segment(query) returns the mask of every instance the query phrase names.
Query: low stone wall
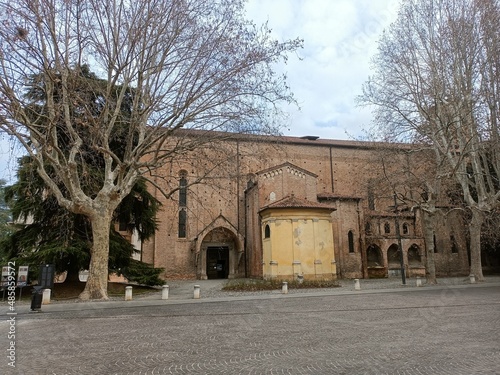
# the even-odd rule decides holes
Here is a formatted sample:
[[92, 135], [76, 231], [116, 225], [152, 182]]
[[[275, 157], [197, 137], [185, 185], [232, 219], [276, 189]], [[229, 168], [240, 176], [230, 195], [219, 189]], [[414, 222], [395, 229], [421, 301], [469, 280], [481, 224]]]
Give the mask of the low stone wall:
[[386, 267], [376, 266], [372, 267], [368, 267], [367, 269], [368, 273], [368, 278], [386, 278], [387, 276], [387, 271]]

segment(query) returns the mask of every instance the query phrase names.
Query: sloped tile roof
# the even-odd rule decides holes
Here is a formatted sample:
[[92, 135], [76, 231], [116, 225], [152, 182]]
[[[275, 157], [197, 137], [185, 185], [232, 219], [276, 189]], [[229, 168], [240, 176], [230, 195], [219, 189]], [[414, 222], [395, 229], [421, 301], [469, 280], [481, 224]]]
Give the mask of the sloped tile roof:
[[278, 201], [271, 203], [260, 210], [261, 211], [266, 209], [285, 208], [312, 208], [327, 209], [333, 211], [337, 210], [333, 206], [300, 198], [293, 195], [284, 198]]

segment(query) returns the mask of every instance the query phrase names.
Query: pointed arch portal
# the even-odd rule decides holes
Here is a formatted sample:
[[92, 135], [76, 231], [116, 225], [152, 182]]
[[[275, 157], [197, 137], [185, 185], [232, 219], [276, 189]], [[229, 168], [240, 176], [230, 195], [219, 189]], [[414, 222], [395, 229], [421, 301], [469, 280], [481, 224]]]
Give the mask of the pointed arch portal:
[[229, 246], [207, 246], [206, 253], [206, 274], [208, 279], [224, 279], [228, 278], [229, 272]]
[[374, 244], [370, 244], [366, 250], [367, 262], [367, 272], [369, 278], [381, 278], [386, 276], [386, 267], [384, 267], [384, 262], [383, 258], [382, 251], [378, 245]]
[[202, 231], [198, 236], [196, 247], [197, 263], [197, 274], [199, 279], [223, 279], [236, 277], [238, 272], [238, 268], [243, 257], [243, 238], [236, 230], [223, 216], [220, 216]]
[[200, 274], [200, 278], [205, 279], [224, 279], [234, 277], [237, 259], [237, 245], [233, 233], [226, 228], [218, 227], [209, 232], [203, 239], [201, 245]]

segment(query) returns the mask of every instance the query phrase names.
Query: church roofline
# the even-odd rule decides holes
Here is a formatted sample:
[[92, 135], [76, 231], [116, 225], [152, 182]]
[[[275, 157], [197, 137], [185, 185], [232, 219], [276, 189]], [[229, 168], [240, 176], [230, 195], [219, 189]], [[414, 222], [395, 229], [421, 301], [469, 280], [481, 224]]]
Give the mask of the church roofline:
[[319, 138], [312, 140], [317, 137], [303, 136], [265, 135], [261, 134], [235, 133], [211, 130], [179, 129], [172, 133], [172, 136], [201, 136], [205, 137], [209, 136], [213, 139], [219, 139], [229, 141], [256, 142], [267, 142], [277, 144], [294, 144], [315, 146], [347, 148], [372, 149], [384, 149], [382, 148], [392, 149], [396, 148], [409, 150], [423, 146], [409, 143], [396, 143], [373, 141], [351, 140], [325, 139]]

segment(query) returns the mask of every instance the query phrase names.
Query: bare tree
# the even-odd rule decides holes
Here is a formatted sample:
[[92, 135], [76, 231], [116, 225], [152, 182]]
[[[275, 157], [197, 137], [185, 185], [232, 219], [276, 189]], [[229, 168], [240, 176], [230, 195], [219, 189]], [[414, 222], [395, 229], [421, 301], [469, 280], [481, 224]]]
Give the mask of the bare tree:
[[378, 179], [372, 180], [372, 184], [377, 184], [377, 190], [396, 197], [398, 204], [404, 209], [410, 211], [420, 210], [422, 221], [422, 230], [425, 243], [425, 259], [426, 279], [429, 284], [436, 284], [436, 270], [434, 258], [434, 237], [436, 216], [440, 209], [439, 204], [442, 200], [442, 182], [444, 175], [442, 165], [435, 163], [433, 149], [423, 144], [401, 144], [397, 147], [380, 144], [378, 148], [378, 155], [382, 172]]
[[471, 271], [479, 280], [483, 280], [480, 250], [480, 234], [485, 215], [499, 206], [500, 190], [499, 180], [500, 168], [498, 126], [500, 77], [498, 73], [500, 37], [497, 25], [500, 13], [499, 4], [497, 0], [404, 0], [397, 20], [379, 40], [379, 51], [374, 59], [375, 75], [365, 85], [361, 103], [375, 105], [375, 122], [382, 134], [396, 140], [429, 142], [435, 150], [438, 163], [441, 159], [447, 163], [451, 174], [460, 185], [465, 203], [471, 213], [469, 225], [471, 252]]
[[[113, 212], [140, 176], [154, 175], [156, 170], [179, 157], [216, 140], [217, 134], [211, 131], [274, 133], [278, 127], [280, 111], [277, 103], [294, 101], [284, 78], [273, 73], [274, 64], [302, 45], [300, 39], [278, 43], [271, 39], [267, 27], [258, 28], [244, 19], [242, 0], [152, 0], [136, 1], [114, 0], [105, 1], [89, 0], [1, 0], [0, 5], [0, 130], [16, 137], [37, 164], [38, 172], [61, 206], [75, 213], [86, 215], [92, 223], [93, 243], [89, 277], [81, 299], [107, 299], [107, 288], [109, 229]], [[73, 83], [82, 65], [88, 65], [107, 85], [90, 104]], [[81, 178], [88, 178], [83, 153], [90, 149], [100, 155], [104, 172], [98, 191], [91, 194], [82, 187]], [[196, 129], [202, 131], [202, 136], [177, 136], [179, 129]], [[125, 145], [118, 152], [109, 145], [119, 136]], [[36, 87], [44, 96], [36, 100], [25, 94]], [[128, 108], [128, 116], [122, 116], [123, 108]]]

